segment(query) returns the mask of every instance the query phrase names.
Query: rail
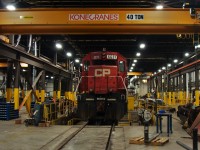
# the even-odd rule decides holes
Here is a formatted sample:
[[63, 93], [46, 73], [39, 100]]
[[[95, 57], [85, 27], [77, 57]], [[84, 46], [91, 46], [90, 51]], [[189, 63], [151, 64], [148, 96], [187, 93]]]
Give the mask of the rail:
[[111, 142], [112, 132], [113, 132], [115, 128], [115, 124], [114, 123], [111, 127], [109, 134], [108, 140], [106, 146], [105, 150], [110, 150], [111, 148]]
[[[123, 79], [121, 76], [107, 76], [107, 80], [109, 78], [116, 78], [116, 77], [121, 79], [122, 82], [125, 90], [126, 90], [126, 96], [128, 92], [125, 82], [125, 80], [126, 78]], [[77, 92], [80, 84], [83, 78], [94, 78], [95, 80], [95, 76], [82, 76], [80, 77], [82, 78], [78, 79], [78, 83], [76, 88], [75, 91], [76, 92]], [[108, 80], [107, 81], [108, 83]]]
[[[88, 123], [87, 121], [86, 123], [82, 125], [79, 129], [74, 132], [66, 138], [63, 139], [63, 135], [66, 133], [62, 133], [56, 137], [51, 141], [45, 145], [40, 148], [40, 150], [43, 150], [52, 149], [52, 144], [55, 144], [53, 149], [58, 150], [62, 149], [67, 143], [71, 140], [84, 128], [85, 128]], [[62, 142], [58, 143], [57, 142], [58, 141], [61, 140], [61, 141]], [[54, 142], [56, 141], [56, 145]]]

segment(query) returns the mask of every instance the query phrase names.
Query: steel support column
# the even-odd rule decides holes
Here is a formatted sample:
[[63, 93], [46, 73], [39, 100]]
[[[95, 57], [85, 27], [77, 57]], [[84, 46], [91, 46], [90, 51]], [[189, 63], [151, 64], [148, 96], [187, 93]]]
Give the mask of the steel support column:
[[61, 99], [61, 77], [59, 77], [58, 84], [57, 97], [60, 102]]
[[195, 74], [195, 102], [196, 106], [199, 106], [200, 102], [199, 101], [199, 95], [200, 97], [199, 90], [200, 92], [199, 85], [199, 80], [200, 82], [199, 77], [199, 70], [198, 70], [196, 65]]
[[44, 69], [41, 77], [41, 102], [44, 102], [45, 100], [45, 72]]
[[15, 63], [15, 72], [14, 87], [14, 106], [15, 110], [18, 110], [19, 108], [19, 87], [20, 73], [20, 63], [17, 61], [15, 61], [14, 65]]
[[59, 99], [60, 101], [61, 93], [61, 77], [57, 76], [56, 76], [54, 80], [53, 91], [53, 98], [55, 99]]
[[183, 93], [183, 99], [185, 102], [186, 103], [187, 103], [186, 92], [186, 83], [187, 85], [186, 80], [186, 74], [184, 74], [183, 77], [183, 87], [182, 85]]
[[13, 63], [9, 61], [8, 62], [7, 73], [6, 88], [6, 101], [10, 101], [12, 97], [12, 86], [11, 88], [12, 81], [12, 77]]
[[[32, 76], [32, 71], [33, 67], [29, 65], [27, 71], [27, 77], [26, 77], [28, 81], [28, 82], [32, 84], [33, 83]], [[32, 95], [30, 95], [27, 99], [26, 103], [25, 104], [26, 108], [28, 113], [30, 114], [31, 109]], [[27, 83], [27, 92], [31, 90], [32, 90], [32, 89], [31, 85]]]
[[171, 96], [172, 98], [172, 105], [175, 105], [176, 104], [175, 93], [175, 78], [177, 77], [173, 77], [172, 80], [173, 81], [172, 88]]
[[170, 75], [168, 75], [167, 82], [168, 86], [167, 90], [168, 94], [168, 98], [167, 103], [169, 105], [171, 105], [171, 80]]
[[182, 75], [179, 75], [178, 79], [179, 83], [178, 81], [179, 84], [177, 84], [178, 88], [178, 100], [179, 104], [182, 104], [180, 105], [184, 104], [183, 101], [183, 91], [182, 87], [183, 87], [182, 79]]

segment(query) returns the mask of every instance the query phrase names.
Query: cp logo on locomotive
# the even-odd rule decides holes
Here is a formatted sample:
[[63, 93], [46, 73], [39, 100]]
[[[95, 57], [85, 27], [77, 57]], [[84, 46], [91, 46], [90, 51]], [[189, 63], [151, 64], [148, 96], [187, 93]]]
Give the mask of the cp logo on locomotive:
[[110, 69], [95, 69], [95, 77], [103, 77], [107, 75], [110, 75]]

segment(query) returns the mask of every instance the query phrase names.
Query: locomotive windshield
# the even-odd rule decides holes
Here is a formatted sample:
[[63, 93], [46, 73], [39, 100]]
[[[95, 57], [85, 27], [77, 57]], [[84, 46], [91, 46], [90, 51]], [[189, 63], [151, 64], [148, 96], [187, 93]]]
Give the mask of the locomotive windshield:
[[107, 65], [116, 66], [117, 65], [117, 61], [115, 60], [93, 60], [93, 65]]

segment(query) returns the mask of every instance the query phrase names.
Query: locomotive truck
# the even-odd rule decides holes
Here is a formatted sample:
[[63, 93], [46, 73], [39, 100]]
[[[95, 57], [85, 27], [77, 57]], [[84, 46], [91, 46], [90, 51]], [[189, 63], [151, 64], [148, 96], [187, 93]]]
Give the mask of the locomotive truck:
[[126, 81], [127, 73], [127, 61], [122, 55], [117, 52], [101, 51], [103, 52], [91, 52], [85, 56], [82, 60], [82, 65], [83, 63], [82, 69], [81, 76], [80, 80], [79, 93], [77, 97], [78, 101], [78, 109], [77, 111], [79, 116], [82, 120], [99, 121], [102, 123], [106, 123], [117, 122], [127, 113], [127, 79]]

